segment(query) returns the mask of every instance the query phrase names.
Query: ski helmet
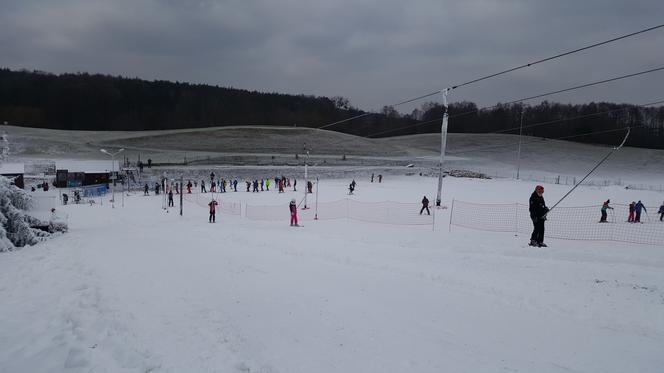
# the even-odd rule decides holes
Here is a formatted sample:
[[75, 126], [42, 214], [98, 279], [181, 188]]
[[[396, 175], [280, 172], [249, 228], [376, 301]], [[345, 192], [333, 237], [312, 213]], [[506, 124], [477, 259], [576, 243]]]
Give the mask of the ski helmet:
[[540, 185], [537, 185], [535, 189], [535, 191], [540, 193], [543, 192], [544, 192], [544, 187]]

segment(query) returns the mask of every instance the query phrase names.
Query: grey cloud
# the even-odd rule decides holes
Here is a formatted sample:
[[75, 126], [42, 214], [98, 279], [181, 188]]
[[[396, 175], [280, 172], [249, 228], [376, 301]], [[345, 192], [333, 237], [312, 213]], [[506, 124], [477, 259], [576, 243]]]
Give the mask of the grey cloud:
[[[562, 1], [422, 0], [411, 2], [384, 0], [317, 2], [298, 0], [215, 1], [171, 0], [114, 1], [86, 0], [42, 1], [3, 0], [0, 15], [0, 66], [37, 69], [59, 73], [82, 71], [213, 84], [256, 90], [348, 97], [353, 104], [364, 109], [377, 109], [382, 106], [530, 61], [661, 23], [664, 5], [657, 1]], [[664, 30], [657, 31], [460, 89], [451, 96], [450, 100], [468, 100], [486, 105], [663, 65], [664, 57], [661, 52]], [[602, 89], [591, 89], [549, 98], [554, 101], [577, 102], [604, 100], [639, 103], [659, 98], [664, 73], [617, 83]]]

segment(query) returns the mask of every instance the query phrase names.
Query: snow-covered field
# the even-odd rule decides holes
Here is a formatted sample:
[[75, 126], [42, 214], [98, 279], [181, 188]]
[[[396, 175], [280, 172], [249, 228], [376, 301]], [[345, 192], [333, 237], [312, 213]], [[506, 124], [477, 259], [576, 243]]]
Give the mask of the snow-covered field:
[[[436, 227], [380, 225], [353, 221], [305, 221], [303, 229], [288, 227], [287, 201], [303, 195], [290, 192], [281, 195], [272, 191], [257, 194], [241, 192], [218, 195], [221, 201], [241, 201], [255, 205], [283, 205], [284, 219], [280, 222], [258, 222], [235, 216], [217, 215], [217, 224], [208, 224], [206, 209], [185, 201], [183, 217], [176, 209], [162, 210], [162, 198], [134, 193], [112, 207], [106, 197], [103, 204], [58, 207], [69, 215], [70, 232], [47, 242], [0, 255], [0, 372], [502, 372], [663, 372], [664, 355], [664, 247], [613, 243], [548, 240], [549, 249], [535, 249], [525, 245], [529, 237], [452, 228], [448, 233], [449, 209], [437, 210]], [[445, 205], [453, 198], [478, 202], [526, 202], [535, 183], [510, 180], [444, 179]], [[419, 202], [424, 194], [434, 201], [435, 178], [389, 176], [380, 184], [359, 178], [354, 200]], [[579, 187], [565, 205], [596, 204], [608, 198], [617, 203], [640, 199], [657, 207], [664, 198], [662, 193], [627, 190], [620, 187]], [[321, 180], [320, 201], [344, 199], [348, 180]], [[545, 185], [545, 198], [550, 206], [570, 188], [565, 185]]]

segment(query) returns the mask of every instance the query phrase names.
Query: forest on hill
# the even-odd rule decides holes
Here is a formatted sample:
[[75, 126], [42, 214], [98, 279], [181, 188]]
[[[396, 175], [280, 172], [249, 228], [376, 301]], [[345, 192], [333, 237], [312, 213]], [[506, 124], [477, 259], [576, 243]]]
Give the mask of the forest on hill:
[[[294, 126], [316, 128], [347, 119], [358, 117], [329, 127], [328, 129], [361, 136], [380, 137], [440, 132], [442, 104], [428, 102], [405, 115], [386, 105], [379, 113], [368, 113], [356, 108], [344, 97], [325, 97], [258, 92], [239, 89], [180, 82], [158, 81], [84, 73], [58, 75], [37, 71], [0, 69], [0, 122], [27, 127], [78, 130], [153, 130], [248, 125]], [[523, 122], [523, 134], [527, 135], [592, 143], [615, 144], [625, 133], [624, 128], [628, 126], [634, 128], [627, 145], [652, 148], [664, 148], [664, 106], [657, 106], [608, 103], [563, 104], [544, 101], [538, 105], [526, 106], [520, 103], [498, 104], [489, 108], [478, 108], [473, 102], [454, 102], [449, 105], [449, 131], [460, 133], [519, 133], [519, 127]]]

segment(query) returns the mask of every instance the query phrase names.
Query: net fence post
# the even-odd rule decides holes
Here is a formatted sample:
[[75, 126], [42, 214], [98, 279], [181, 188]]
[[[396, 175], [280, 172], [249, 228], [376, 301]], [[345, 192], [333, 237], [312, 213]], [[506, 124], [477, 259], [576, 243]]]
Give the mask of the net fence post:
[[515, 236], [518, 236], [518, 211], [519, 203], [517, 202], [514, 207], [515, 208], [514, 215], [514, 222]]
[[435, 224], [436, 210], [438, 209], [434, 208], [433, 210], [432, 221], [432, 231], [435, 231]]
[[448, 227], [448, 232], [451, 233], [451, 230], [452, 222], [454, 214], [453, 215], [454, 209], [454, 204], [455, 200], [453, 197], [450, 212], [450, 217]]

